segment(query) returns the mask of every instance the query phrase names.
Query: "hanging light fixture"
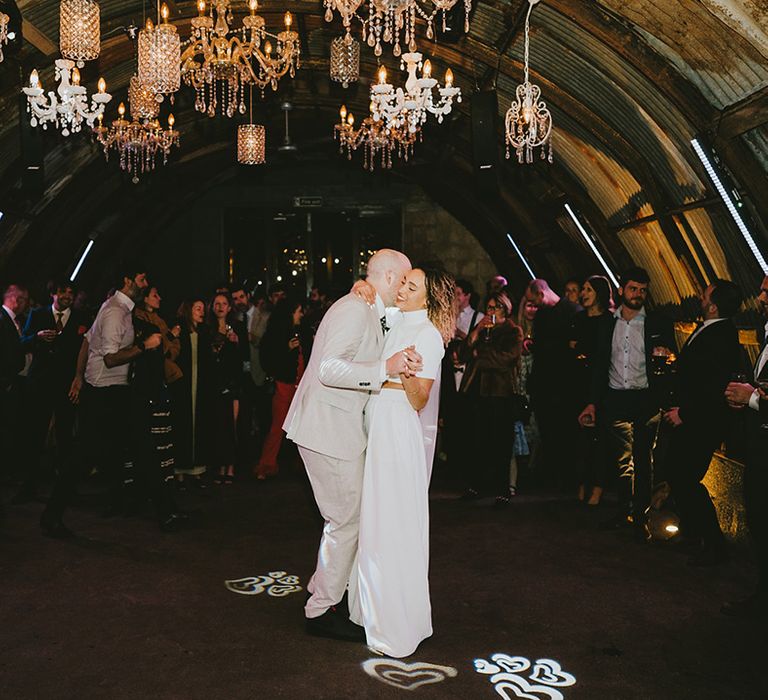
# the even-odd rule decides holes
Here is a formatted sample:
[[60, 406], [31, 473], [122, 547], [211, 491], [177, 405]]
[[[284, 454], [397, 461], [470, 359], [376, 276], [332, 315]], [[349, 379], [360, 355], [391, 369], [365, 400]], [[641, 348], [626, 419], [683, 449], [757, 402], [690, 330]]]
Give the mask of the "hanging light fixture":
[[191, 20], [192, 34], [181, 57], [181, 73], [186, 84], [194, 88], [197, 94], [195, 109], [214, 117], [218, 108], [230, 118], [237, 112], [245, 114], [244, 92], [247, 85], [255, 85], [263, 91], [268, 86], [277, 91], [278, 82], [288, 73], [292, 79], [300, 65], [300, 42], [298, 33], [291, 29], [293, 17], [289, 11], [284, 14], [285, 29], [277, 34], [267, 33], [264, 18], [256, 14], [258, 0], [248, 0], [249, 15], [245, 16], [241, 30], [231, 29], [232, 13], [230, 0], [213, 0], [209, 12], [205, 0], [198, 0], [198, 16]]
[[330, 49], [330, 76], [333, 81], [341, 83], [344, 88], [348, 87], [350, 83], [355, 83], [359, 80], [360, 60], [360, 44], [348, 34], [342, 37], [338, 37], [332, 40]]
[[372, 172], [375, 168], [376, 156], [380, 154], [382, 168], [391, 169], [393, 162], [393, 155], [407, 162], [413, 153], [413, 147], [417, 140], [421, 141], [422, 133], [420, 128], [415, 132], [411, 132], [407, 126], [396, 126], [388, 127], [383, 120], [376, 120], [371, 116], [366, 117], [356, 130], [354, 117], [343, 105], [340, 110], [340, 121], [334, 128], [334, 136], [339, 142], [339, 152], [343, 153], [346, 149], [347, 157], [351, 161], [353, 152], [362, 147], [364, 151], [363, 168]]
[[61, 0], [60, 7], [60, 49], [62, 57], [75, 61], [79, 68], [84, 67], [84, 62], [98, 58], [100, 51], [100, 9], [98, 4], [92, 0]]
[[55, 61], [55, 76], [59, 83], [56, 92], [49, 91], [47, 97], [40, 81], [37, 70], [31, 71], [29, 87], [22, 88], [22, 92], [27, 96], [27, 109], [32, 127], [42, 126], [46, 130], [49, 123], [60, 129], [63, 136], [80, 131], [84, 122], [92, 127], [97, 118], [103, 115], [106, 104], [111, 100], [111, 95], [106, 92], [106, 83], [102, 77], [98, 82], [98, 92], [91, 96], [89, 108], [87, 91], [85, 87], [80, 85], [80, 73], [74, 62], [68, 59], [61, 58]]
[[264, 164], [266, 160], [265, 153], [266, 138], [265, 137], [265, 126], [253, 123], [252, 110], [252, 88], [250, 89], [250, 116], [248, 124], [242, 124], [238, 126], [237, 139], [237, 159], [240, 164], [249, 165], [255, 165]]
[[[412, 53], [416, 52], [416, 26], [417, 16], [426, 23], [426, 39], [434, 39], [434, 23], [438, 12], [442, 13], [442, 25], [444, 32], [446, 27], [446, 13], [456, 5], [459, 0], [427, 0], [421, 3], [416, 0], [368, 0], [368, 20], [363, 19], [358, 12], [363, 0], [324, 0], [326, 22], [332, 21], [334, 10], [340, 14], [347, 36], [351, 31], [352, 19], [356, 18], [361, 22], [363, 29], [363, 38], [379, 57], [382, 53], [382, 42], [392, 44], [394, 56], [399, 56], [402, 52], [402, 44]], [[469, 32], [469, 16], [472, 6], [472, 0], [463, 0], [465, 12], [464, 32]]]
[[181, 42], [175, 26], [168, 22], [169, 10], [164, 2], [158, 11], [158, 23], [156, 27], [148, 17], [144, 30], [139, 31], [138, 44], [139, 63], [138, 68], [138, 76], [141, 84], [153, 92], [157, 101], [161, 103], [166, 93], [172, 95], [180, 88], [180, 68]]
[[175, 119], [172, 113], [168, 118], [168, 128], [164, 129], [157, 118], [141, 120], [135, 114], [131, 114], [131, 120], [125, 119], [126, 109], [124, 103], [120, 103], [118, 110], [118, 118], [108, 127], [103, 126], [103, 116], [99, 116], [99, 123], [94, 129], [94, 134], [98, 142], [102, 145], [106, 160], [109, 160], [110, 151], [118, 152], [120, 168], [132, 174], [132, 183], [139, 183], [139, 175], [155, 169], [158, 154], [163, 153], [163, 165], [167, 164], [168, 157], [172, 148], [179, 145], [179, 131], [174, 129]]
[[10, 16], [0, 11], [0, 62], [4, 61], [4, 57], [2, 49], [3, 45], [7, 45], [9, 40], [8, 31], [8, 25], [10, 21]]
[[154, 119], [159, 116], [160, 109], [160, 105], [155, 98], [154, 92], [140, 83], [137, 74], [131, 77], [129, 84], [128, 97], [131, 116], [141, 120]]
[[[437, 118], [438, 123], [442, 123], [444, 117], [451, 112], [453, 101], [461, 102], [461, 90], [453, 85], [453, 74], [450, 68], [446, 71], [444, 87], [439, 87], [438, 81], [431, 76], [432, 67], [429, 60], [422, 62], [422, 55], [418, 53], [407, 53], [402, 56], [401, 67], [405, 64], [408, 75], [405, 85], [405, 90], [399, 87], [395, 89], [387, 80], [386, 68], [381, 66], [378, 73], [379, 82], [371, 87], [371, 112], [374, 120], [384, 120], [388, 127], [406, 128], [414, 134], [426, 121], [429, 113]], [[432, 91], [437, 86], [439, 98], [435, 99]], [[422, 70], [422, 76], [418, 77], [417, 70]]]
[[535, 149], [541, 147], [541, 158], [553, 163], [551, 136], [553, 124], [551, 114], [541, 96], [540, 87], [529, 82], [529, 46], [530, 18], [533, 8], [540, 0], [528, 0], [529, 6], [525, 22], [524, 73], [524, 83], [516, 87], [516, 99], [512, 102], [505, 119], [506, 141], [506, 158], [510, 159], [510, 147], [514, 148], [519, 162], [529, 164], [533, 162]]

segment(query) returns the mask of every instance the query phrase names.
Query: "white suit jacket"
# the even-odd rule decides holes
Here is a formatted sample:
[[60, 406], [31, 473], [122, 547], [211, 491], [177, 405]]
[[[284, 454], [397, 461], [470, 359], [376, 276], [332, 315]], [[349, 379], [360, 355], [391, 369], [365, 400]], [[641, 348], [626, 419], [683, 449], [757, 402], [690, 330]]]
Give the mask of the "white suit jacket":
[[283, 428], [288, 438], [300, 446], [337, 459], [351, 460], [360, 456], [366, 448], [367, 440], [364, 425], [364, 410], [371, 391], [378, 391], [386, 377], [384, 361], [380, 358], [384, 340], [378, 311], [355, 295], [349, 294], [332, 305], [325, 315], [318, 329], [314, 342], [311, 356], [290, 407]]

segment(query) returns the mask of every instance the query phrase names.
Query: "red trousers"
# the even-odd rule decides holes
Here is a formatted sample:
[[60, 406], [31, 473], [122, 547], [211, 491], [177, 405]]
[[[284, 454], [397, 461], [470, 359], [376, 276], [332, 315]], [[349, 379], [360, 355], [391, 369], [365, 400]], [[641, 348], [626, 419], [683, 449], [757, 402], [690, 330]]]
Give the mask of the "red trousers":
[[288, 413], [291, 402], [296, 391], [295, 384], [275, 381], [275, 391], [272, 401], [272, 421], [269, 433], [266, 437], [256, 471], [257, 476], [268, 476], [277, 474], [278, 470], [277, 458], [284, 436], [282, 426]]

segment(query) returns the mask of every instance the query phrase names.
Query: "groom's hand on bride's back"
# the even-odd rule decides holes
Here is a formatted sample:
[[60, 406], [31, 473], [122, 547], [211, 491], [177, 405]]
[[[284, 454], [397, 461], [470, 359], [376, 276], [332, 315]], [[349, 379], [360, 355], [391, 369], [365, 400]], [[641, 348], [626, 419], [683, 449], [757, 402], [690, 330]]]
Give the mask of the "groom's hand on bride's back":
[[422, 356], [415, 350], [415, 346], [412, 345], [396, 353], [386, 360], [386, 366], [387, 375], [394, 377], [404, 374], [407, 377], [414, 375], [423, 369], [423, 363]]

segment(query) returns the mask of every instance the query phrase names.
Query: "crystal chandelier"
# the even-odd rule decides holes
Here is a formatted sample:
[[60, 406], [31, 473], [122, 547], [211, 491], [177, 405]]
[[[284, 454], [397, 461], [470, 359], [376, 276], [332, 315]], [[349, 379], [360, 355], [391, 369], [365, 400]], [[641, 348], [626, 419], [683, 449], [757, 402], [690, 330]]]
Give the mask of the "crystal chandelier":
[[389, 127], [381, 120], [375, 120], [371, 115], [365, 118], [357, 130], [354, 126], [354, 117], [351, 113], [347, 113], [346, 107], [342, 106], [340, 110], [340, 121], [334, 128], [334, 136], [339, 142], [339, 152], [343, 153], [346, 148], [348, 160], [352, 160], [352, 153], [362, 146], [364, 150], [363, 168], [372, 172], [375, 166], [377, 154], [381, 154], [381, 167], [385, 169], [392, 169], [392, 154], [407, 162], [413, 153], [413, 147], [417, 140], [421, 141], [421, 131], [420, 127], [415, 133], [405, 126], [394, 126]]
[[330, 60], [330, 76], [333, 81], [342, 83], [343, 88], [347, 88], [349, 84], [357, 82], [359, 78], [360, 60], [360, 44], [348, 34], [347, 35], [333, 39], [331, 43]]
[[[408, 75], [404, 90], [399, 87], [395, 90], [393, 86], [387, 82], [386, 68], [381, 66], [378, 74], [379, 82], [371, 87], [371, 108], [372, 116], [375, 121], [384, 120], [388, 127], [406, 128], [414, 134], [426, 122], [428, 114], [436, 116], [438, 123], [442, 123], [444, 117], [451, 112], [454, 99], [461, 102], [461, 90], [453, 85], [453, 74], [450, 68], [445, 73], [445, 87], [438, 87], [438, 81], [431, 76], [431, 64], [429, 60], [425, 61], [422, 67], [422, 55], [418, 53], [407, 53], [402, 55], [401, 70], [404, 62]], [[433, 90], [437, 85], [439, 98], [435, 100]], [[417, 69], [422, 69], [422, 78], [417, 77]]]
[[0, 62], [4, 61], [4, 57], [2, 49], [3, 45], [7, 45], [9, 40], [8, 31], [8, 25], [10, 21], [10, 16], [0, 11]]
[[76, 62], [79, 68], [84, 67], [84, 62], [98, 58], [100, 51], [100, 10], [98, 4], [92, 0], [61, 0], [60, 9], [60, 50], [63, 57]]
[[551, 137], [553, 124], [551, 114], [544, 101], [540, 100], [541, 92], [540, 87], [529, 82], [529, 40], [530, 18], [533, 7], [541, 0], [528, 0], [529, 6], [525, 22], [524, 83], [516, 87], [516, 98], [512, 102], [505, 119], [506, 141], [506, 158], [510, 159], [510, 146], [515, 149], [519, 163], [532, 163], [534, 159], [534, 149], [541, 146], [541, 158], [553, 163]]
[[[192, 35], [181, 57], [181, 73], [186, 84], [194, 88], [197, 95], [194, 108], [213, 117], [219, 104], [221, 113], [231, 117], [237, 112], [245, 114], [244, 94], [246, 86], [255, 85], [263, 91], [269, 85], [276, 91], [280, 79], [289, 73], [292, 79], [300, 64], [300, 43], [298, 33], [291, 30], [293, 18], [290, 12], [284, 14], [285, 29], [276, 35], [266, 32], [264, 19], [256, 13], [258, 0], [248, 0], [249, 15], [245, 16], [241, 30], [231, 29], [232, 13], [229, 0], [213, 0], [210, 13], [206, 14], [206, 0], [197, 0], [199, 15], [192, 19]], [[269, 38], [275, 41], [274, 54], [272, 43]]]
[[138, 44], [138, 76], [140, 83], [154, 93], [158, 102], [162, 102], [164, 94], [174, 94], [180, 88], [180, 68], [181, 42], [175, 26], [168, 22], [169, 12], [167, 5], [163, 3], [159, 11], [159, 21], [156, 27], [148, 17], [144, 30], [139, 31]]
[[253, 123], [252, 108], [252, 86], [250, 89], [250, 118], [248, 124], [242, 124], [238, 126], [237, 137], [237, 159], [240, 164], [249, 165], [257, 165], [265, 163], [266, 159], [265, 155], [266, 137], [264, 126]]
[[98, 82], [98, 92], [91, 96], [89, 109], [87, 89], [80, 85], [80, 73], [74, 62], [68, 59], [61, 58], [55, 61], [55, 77], [59, 83], [56, 92], [49, 91], [47, 97], [39, 79], [37, 70], [31, 71], [29, 87], [22, 88], [23, 93], [27, 96], [27, 110], [30, 115], [30, 122], [33, 127], [40, 125], [46, 130], [49, 122], [60, 129], [63, 136], [81, 131], [83, 121], [92, 127], [97, 118], [103, 115], [106, 104], [111, 100], [111, 95], [106, 92], [106, 83], [102, 77]]
[[[363, 25], [363, 38], [379, 57], [382, 53], [382, 42], [393, 44], [393, 54], [399, 57], [402, 51], [401, 34], [403, 43], [411, 53], [416, 52], [416, 24], [417, 16], [426, 22], [426, 37], [431, 40], [434, 36], [434, 22], [438, 12], [442, 12], [442, 29], [446, 30], [446, 13], [456, 5], [459, 0], [427, 0], [425, 4], [429, 9], [425, 10], [417, 0], [369, 0], [368, 20], [364, 20], [358, 13], [362, 0], [324, 0], [326, 22], [332, 21], [334, 11], [339, 12], [348, 36], [350, 32], [352, 19], [357, 18]], [[464, 31], [469, 32], [469, 16], [472, 5], [472, 0], [463, 0], [465, 15]]]
[[173, 146], [179, 147], [179, 132], [173, 128], [175, 123], [173, 113], [168, 116], [168, 128], [164, 130], [156, 118], [141, 121], [132, 113], [130, 122], [125, 118], [126, 108], [121, 102], [118, 108], [118, 118], [108, 128], [103, 126], [103, 116], [99, 116], [99, 124], [94, 129], [95, 137], [101, 145], [108, 161], [110, 149], [119, 154], [120, 168], [132, 174], [132, 183], [139, 183], [139, 175], [154, 170], [158, 153], [163, 154], [163, 166], [167, 163], [168, 156]]

